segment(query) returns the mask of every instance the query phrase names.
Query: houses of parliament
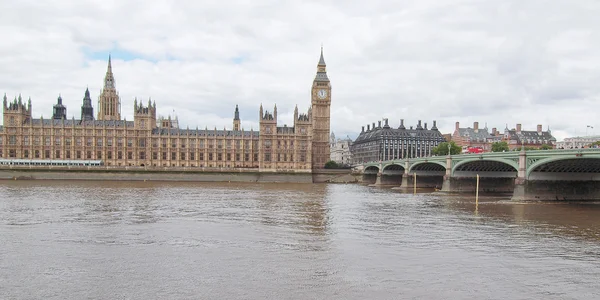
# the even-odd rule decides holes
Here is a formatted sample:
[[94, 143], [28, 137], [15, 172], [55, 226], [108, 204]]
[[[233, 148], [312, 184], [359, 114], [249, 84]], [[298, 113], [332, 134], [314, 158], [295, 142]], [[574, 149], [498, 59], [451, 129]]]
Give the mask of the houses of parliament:
[[293, 126], [278, 126], [277, 105], [270, 111], [259, 106], [259, 131], [242, 129], [237, 105], [234, 113], [232, 129], [182, 129], [174, 118], [157, 118], [157, 102], [134, 100], [134, 120], [130, 121], [121, 118], [121, 99], [116, 88], [110, 56], [102, 90], [98, 98], [97, 115], [95, 119], [90, 92], [86, 89], [83, 100], [80, 119], [68, 119], [60, 95], [54, 108], [52, 119], [32, 118], [32, 99], [24, 101], [20, 95], [10, 102], [4, 94], [3, 103], [3, 124], [0, 128], [0, 158], [5, 159], [72, 161], [83, 160], [101, 161], [104, 166], [186, 167], [191, 168], [254, 168], [260, 171], [284, 171], [307, 172], [324, 167], [330, 156], [329, 144], [330, 122], [331, 84], [327, 75], [322, 49], [311, 91], [311, 105], [306, 113], [301, 113], [295, 108]]

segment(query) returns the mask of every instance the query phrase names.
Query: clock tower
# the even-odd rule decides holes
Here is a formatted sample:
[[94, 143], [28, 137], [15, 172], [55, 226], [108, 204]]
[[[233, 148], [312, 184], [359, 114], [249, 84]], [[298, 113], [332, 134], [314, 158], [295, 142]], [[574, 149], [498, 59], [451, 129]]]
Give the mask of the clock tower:
[[326, 72], [326, 64], [323, 55], [323, 49], [321, 46], [321, 53], [317, 68], [317, 73], [313, 82], [311, 95], [312, 113], [312, 169], [320, 169], [324, 168], [326, 162], [330, 161], [330, 147], [329, 143], [330, 131], [330, 116], [331, 94], [331, 85]]

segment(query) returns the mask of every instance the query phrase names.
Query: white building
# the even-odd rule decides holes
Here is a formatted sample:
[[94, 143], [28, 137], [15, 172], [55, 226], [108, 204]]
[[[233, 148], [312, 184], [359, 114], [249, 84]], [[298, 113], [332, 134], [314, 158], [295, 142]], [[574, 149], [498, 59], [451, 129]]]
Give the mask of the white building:
[[341, 139], [336, 139], [334, 134], [332, 131], [330, 141], [330, 159], [335, 162], [339, 164], [350, 165], [352, 157], [350, 150], [350, 146], [352, 145], [352, 140], [348, 137]]
[[589, 147], [589, 145], [598, 141], [600, 141], [600, 136], [584, 136], [582, 137], [575, 137], [565, 138], [564, 141], [558, 142], [557, 141], [556, 148], [559, 149], [578, 149], [585, 148]]

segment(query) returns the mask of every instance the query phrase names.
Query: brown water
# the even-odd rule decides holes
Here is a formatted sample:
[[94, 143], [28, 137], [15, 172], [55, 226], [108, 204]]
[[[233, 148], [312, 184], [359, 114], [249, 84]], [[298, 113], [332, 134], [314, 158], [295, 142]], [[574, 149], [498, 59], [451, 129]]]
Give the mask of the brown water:
[[473, 198], [428, 194], [411, 195], [387, 189], [377, 189], [356, 185], [230, 184], [132, 182], [88, 182], [0, 181], [0, 299], [600, 299], [600, 204], [514, 204], [502, 198], [482, 198], [476, 210]]

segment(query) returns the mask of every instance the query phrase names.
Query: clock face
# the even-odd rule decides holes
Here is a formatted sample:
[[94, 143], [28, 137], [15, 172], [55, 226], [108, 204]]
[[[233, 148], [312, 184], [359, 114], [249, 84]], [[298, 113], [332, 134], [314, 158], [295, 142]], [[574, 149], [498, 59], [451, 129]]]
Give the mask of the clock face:
[[323, 89], [322, 89], [318, 91], [318, 96], [320, 99], [324, 99], [327, 95], [327, 91]]

